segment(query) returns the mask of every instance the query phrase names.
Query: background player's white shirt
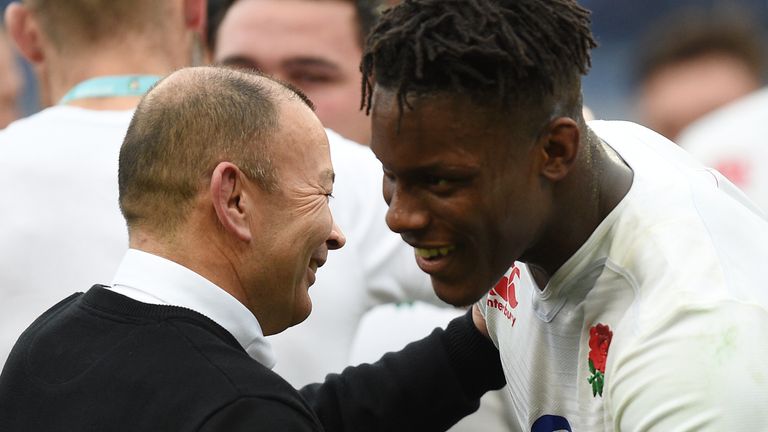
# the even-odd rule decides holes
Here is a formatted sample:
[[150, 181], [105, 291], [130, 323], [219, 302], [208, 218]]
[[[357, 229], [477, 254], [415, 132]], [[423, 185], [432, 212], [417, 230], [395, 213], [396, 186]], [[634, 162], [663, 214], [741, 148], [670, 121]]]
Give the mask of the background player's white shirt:
[[127, 247], [127, 229], [118, 207], [117, 176], [119, 150], [133, 111], [97, 111], [65, 106], [56, 106], [15, 122], [0, 133], [0, 365], [4, 364], [12, 346], [23, 330], [45, 310], [72, 293], [86, 290], [96, 283], [109, 283]]
[[[4, 363], [15, 340], [36, 317], [60, 300], [74, 292], [86, 290], [95, 283], [109, 284], [127, 248], [127, 231], [118, 206], [117, 170], [119, 151], [133, 111], [108, 112], [57, 105], [14, 123], [0, 133], [0, 366]], [[349, 362], [349, 351], [360, 316], [376, 303], [420, 299], [437, 302], [427, 278], [416, 266], [411, 248], [387, 229], [384, 219], [386, 206], [381, 197], [381, 168], [371, 151], [329, 131], [332, 160], [337, 176], [331, 207], [336, 221], [348, 237], [347, 245], [339, 251], [333, 251], [310, 291], [315, 306], [309, 321], [271, 339], [278, 363], [277, 371], [296, 386], [320, 379], [330, 372], [341, 371]]]
[[720, 171], [746, 193], [764, 211], [768, 211], [768, 87], [715, 111], [692, 124], [679, 136], [678, 143], [706, 166], [710, 166]]
[[[517, 263], [503, 280], [480, 302], [493, 340], [499, 347], [514, 408], [522, 431], [695, 431], [768, 430], [768, 270], [768, 224], [722, 176], [697, 164], [680, 148], [645, 128], [626, 122], [591, 122], [589, 126], [629, 164], [634, 172], [633, 185], [625, 198], [598, 227], [585, 244], [557, 271], [543, 291], [536, 287], [524, 264]], [[590, 328], [603, 324], [613, 333], [607, 352], [602, 395], [594, 393], [589, 379], [598, 374], [590, 368]]]

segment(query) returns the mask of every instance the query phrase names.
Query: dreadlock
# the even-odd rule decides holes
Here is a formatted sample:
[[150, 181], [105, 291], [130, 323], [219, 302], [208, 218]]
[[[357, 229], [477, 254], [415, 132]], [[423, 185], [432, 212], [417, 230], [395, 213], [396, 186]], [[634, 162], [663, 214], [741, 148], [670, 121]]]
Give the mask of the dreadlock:
[[411, 108], [406, 95], [445, 92], [464, 94], [481, 104], [496, 104], [508, 109], [514, 100], [543, 93], [554, 96], [562, 83], [572, 82], [591, 67], [589, 50], [596, 46], [590, 30], [589, 12], [572, 0], [405, 0], [402, 4], [385, 11], [367, 39], [361, 66], [363, 75], [361, 108], [370, 114], [374, 83], [397, 91], [398, 106], [402, 114], [404, 106]]

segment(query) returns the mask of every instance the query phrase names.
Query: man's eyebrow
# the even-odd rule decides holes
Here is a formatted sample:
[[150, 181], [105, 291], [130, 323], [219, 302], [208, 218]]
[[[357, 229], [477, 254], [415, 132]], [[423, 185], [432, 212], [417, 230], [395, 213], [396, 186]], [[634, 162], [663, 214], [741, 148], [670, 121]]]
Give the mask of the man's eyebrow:
[[215, 63], [222, 66], [249, 68], [259, 70], [258, 64], [254, 61], [247, 57], [238, 55], [232, 55], [234, 56], [229, 56]]

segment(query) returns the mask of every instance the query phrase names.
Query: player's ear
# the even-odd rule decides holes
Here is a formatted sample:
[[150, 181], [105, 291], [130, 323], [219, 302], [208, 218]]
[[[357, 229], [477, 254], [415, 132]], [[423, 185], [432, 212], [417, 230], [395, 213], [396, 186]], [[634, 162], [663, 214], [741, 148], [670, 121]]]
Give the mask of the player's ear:
[[241, 241], [248, 242], [253, 238], [249, 218], [255, 216], [250, 214], [253, 210], [249, 205], [252, 197], [248, 197], [245, 188], [245, 175], [237, 166], [229, 162], [221, 162], [215, 168], [211, 176], [210, 189], [211, 204], [213, 205], [217, 219], [225, 231], [230, 233]]
[[574, 119], [567, 117], [558, 117], [549, 123], [540, 138], [541, 149], [543, 156], [543, 162], [540, 170], [540, 174], [549, 180], [554, 182], [559, 181], [566, 177], [576, 160], [578, 155], [580, 144], [580, 131], [577, 123]]
[[5, 22], [8, 33], [20, 53], [32, 64], [38, 64], [42, 62], [44, 58], [42, 47], [42, 37], [38, 22], [34, 14], [28, 7], [21, 3], [17, 2], [13, 2], [6, 7], [5, 14]]

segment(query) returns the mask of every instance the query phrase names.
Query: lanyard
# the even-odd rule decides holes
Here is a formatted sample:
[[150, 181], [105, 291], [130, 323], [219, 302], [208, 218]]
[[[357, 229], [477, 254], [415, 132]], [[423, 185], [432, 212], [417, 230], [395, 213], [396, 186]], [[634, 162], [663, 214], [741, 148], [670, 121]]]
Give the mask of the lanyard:
[[130, 96], [142, 96], [161, 78], [153, 75], [116, 75], [98, 77], [86, 80], [79, 83], [69, 90], [59, 102], [59, 106], [78, 99]]

